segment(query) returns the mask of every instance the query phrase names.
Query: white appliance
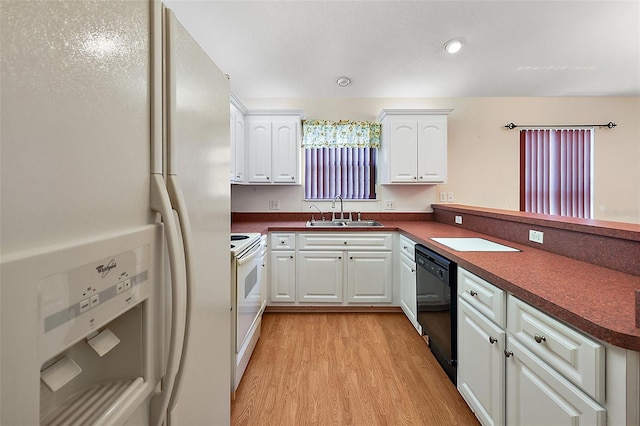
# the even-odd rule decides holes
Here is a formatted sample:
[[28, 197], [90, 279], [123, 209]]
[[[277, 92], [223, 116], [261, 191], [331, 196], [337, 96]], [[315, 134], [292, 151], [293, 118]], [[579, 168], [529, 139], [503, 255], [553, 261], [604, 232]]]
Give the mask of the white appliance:
[[232, 340], [231, 345], [233, 349], [232, 358], [232, 393], [237, 389], [260, 335], [261, 316], [265, 306], [263, 299], [263, 269], [265, 265], [265, 252], [262, 242], [261, 233], [231, 233], [230, 237], [231, 249], [231, 292], [234, 303], [232, 310]]
[[228, 424], [230, 420], [229, 348], [219, 342], [230, 342], [228, 237], [229, 233], [229, 82], [225, 76], [158, 0], [114, 1], [3, 1], [0, 13], [1, 58], [1, 163], [0, 424]]

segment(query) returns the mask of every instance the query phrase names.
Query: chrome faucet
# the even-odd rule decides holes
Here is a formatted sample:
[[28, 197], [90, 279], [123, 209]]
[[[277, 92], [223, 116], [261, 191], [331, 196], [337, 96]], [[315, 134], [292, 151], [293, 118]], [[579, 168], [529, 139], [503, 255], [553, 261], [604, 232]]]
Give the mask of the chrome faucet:
[[[315, 208], [319, 212], [321, 216], [321, 220], [324, 221], [325, 219], [322, 211], [314, 204], [309, 206], [310, 209]], [[314, 222], [315, 220], [315, 218], [312, 214], [311, 222]]]
[[[342, 220], [344, 219], [343, 202], [343, 198], [340, 196], [342, 195], [336, 195], [333, 200], [331, 207], [332, 209], [335, 208], [335, 204], [337, 199], [339, 198], [340, 200], [340, 215], [339, 219]], [[335, 217], [335, 212], [334, 214], [334, 219]]]

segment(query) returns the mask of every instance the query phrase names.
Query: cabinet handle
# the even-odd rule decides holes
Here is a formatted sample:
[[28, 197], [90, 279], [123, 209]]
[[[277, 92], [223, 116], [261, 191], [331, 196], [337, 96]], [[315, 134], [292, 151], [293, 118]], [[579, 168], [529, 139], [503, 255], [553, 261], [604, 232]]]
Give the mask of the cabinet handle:
[[469, 293], [472, 297], [477, 296], [478, 293], [472, 290], [470, 290]]
[[534, 336], [534, 338], [537, 343], [546, 342], [546, 337], [538, 334], [536, 333]]
[[504, 351], [505, 358], [506, 356], [507, 358], [514, 355], [515, 354], [511, 351], [508, 351], [506, 348]]
[[338, 258], [339, 260], [343, 258], [341, 257], [340, 255]]
[[293, 180], [296, 178], [293, 176], [291, 176], [291, 179]]
[[344, 241], [344, 245], [347, 245], [348, 244], [347, 241]]
[[416, 272], [415, 269], [411, 269], [411, 272], [414, 273]]
[[490, 344], [495, 344], [493, 343], [497, 342], [498, 339], [491, 336], [489, 336], [489, 340], [488, 338]]
[[266, 179], [269, 180], [270, 179], [267, 175]]
[[353, 260], [353, 256], [352, 257], [351, 255], [350, 260]]
[[295, 257], [292, 255], [291, 254], [290, 259], [293, 259]]
[[417, 180], [417, 177], [414, 176], [413, 179], [416, 180]]
[[407, 246], [403, 246], [403, 249], [407, 250], [409, 248]]

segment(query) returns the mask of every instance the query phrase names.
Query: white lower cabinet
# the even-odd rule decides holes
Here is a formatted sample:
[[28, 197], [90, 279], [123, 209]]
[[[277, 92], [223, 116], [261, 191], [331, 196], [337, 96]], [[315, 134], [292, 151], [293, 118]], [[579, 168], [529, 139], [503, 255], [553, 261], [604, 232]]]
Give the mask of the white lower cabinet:
[[297, 263], [297, 274], [296, 279], [298, 294], [298, 301], [303, 302], [319, 302], [340, 303], [343, 299], [343, 252], [339, 251], [331, 251], [327, 252], [317, 251], [301, 251], [298, 256]]
[[348, 303], [388, 303], [392, 301], [392, 254], [390, 251], [386, 252], [354, 252], [350, 251], [345, 254], [348, 256], [347, 263]]
[[270, 303], [275, 306], [281, 302], [292, 303], [301, 306], [312, 304], [356, 305], [367, 304], [389, 304], [393, 303], [392, 247], [393, 233], [372, 233], [311, 232], [297, 234], [271, 233], [271, 294]]
[[458, 306], [458, 325], [459, 329], [458, 338], [459, 342], [458, 353], [458, 389], [483, 425], [504, 425], [505, 403], [504, 391], [505, 375], [505, 357], [504, 353], [506, 334], [504, 330], [492, 322], [466, 302], [460, 298]]
[[401, 308], [419, 334], [422, 335], [422, 329], [417, 320], [416, 283], [415, 242], [404, 235], [399, 235], [399, 242], [398, 251], [399, 253], [398, 272], [400, 288], [400, 304]]
[[605, 377], [604, 348], [601, 344], [463, 269], [459, 268], [458, 279], [458, 389], [483, 425], [605, 425], [607, 420], [604, 390]]
[[507, 338], [507, 347], [505, 355], [508, 355], [506, 371], [507, 382], [506, 387], [506, 419], [508, 425], [606, 425], [606, 410], [548, 365], [518, 342], [519, 341], [510, 334]]
[[416, 291], [416, 266], [415, 262], [406, 256], [401, 255], [399, 264], [401, 305], [402, 310], [414, 326], [418, 329], [417, 316]]
[[271, 251], [269, 270], [271, 271], [270, 278], [270, 302], [295, 302], [295, 291], [296, 277], [295, 270], [296, 266], [295, 257], [295, 251], [287, 250], [280, 251]]

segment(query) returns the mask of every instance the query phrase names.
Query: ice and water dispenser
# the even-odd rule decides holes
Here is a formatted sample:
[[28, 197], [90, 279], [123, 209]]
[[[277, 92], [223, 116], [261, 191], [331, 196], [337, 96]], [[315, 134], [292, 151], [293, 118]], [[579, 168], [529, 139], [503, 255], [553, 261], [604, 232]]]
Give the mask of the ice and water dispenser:
[[[12, 346], [3, 345], [1, 358], [3, 403], [0, 420], [2, 424], [24, 423], [50, 425], [123, 423], [133, 415], [139, 422], [145, 422], [148, 415], [148, 400], [161, 378], [163, 325], [161, 277], [161, 225], [151, 225], [133, 232], [97, 241], [84, 243], [3, 263], [2, 323], [3, 343], [11, 336]], [[6, 398], [8, 392], [14, 396]]]

